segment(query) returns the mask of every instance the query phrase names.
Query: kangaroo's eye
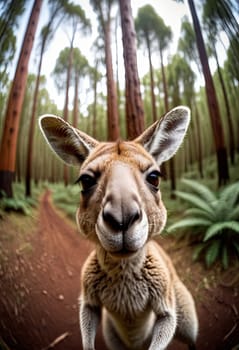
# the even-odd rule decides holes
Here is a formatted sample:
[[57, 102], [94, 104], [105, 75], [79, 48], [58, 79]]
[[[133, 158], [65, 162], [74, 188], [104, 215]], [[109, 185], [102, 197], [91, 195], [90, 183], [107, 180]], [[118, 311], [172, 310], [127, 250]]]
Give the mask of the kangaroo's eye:
[[152, 186], [153, 186], [154, 190], [158, 190], [159, 185], [160, 181], [161, 173], [158, 171], [153, 171], [147, 175], [146, 179], [148, 183]]
[[87, 174], [84, 174], [79, 177], [79, 179], [75, 182], [78, 183], [81, 185], [82, 191], [83, 193], [88, 191], [93, 188], [94, 185], [96, 185], [96, 181], [95, 177], [91, 176]]

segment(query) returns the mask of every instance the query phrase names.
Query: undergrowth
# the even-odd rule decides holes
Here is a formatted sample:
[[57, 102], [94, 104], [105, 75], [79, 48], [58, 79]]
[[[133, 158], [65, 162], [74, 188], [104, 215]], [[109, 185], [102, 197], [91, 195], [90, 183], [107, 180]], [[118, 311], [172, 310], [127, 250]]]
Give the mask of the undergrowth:
[[69, 217], [74, 220], [75, 220], [75, 216], [76, 210], [79, 204], [80, 192], [79, 186], [77, 185], [68, 185], [67, 187], [62, 183], [57, 184], [51, 185], [51, 189], [53, 192], [53, 199], [55, 206], [64, 211], [67, 215]]
[[23, 183], [14, 183], [13, 186], [13, 191], [14, 195], [13, 198], [8, 198], [5, 194], [5, 193], [2, 194], [2, 198], [0, 200], [0, 212], [1, 216], [4, 216], [4, 212], [16, 212], [21, 214], [28, 215], [31, 213], [31, 208], [33, 208], [37, 206], [38, 200], [39, 195], [42, 189], [42, 187], [34, 187], [32, 195], [32, 197], [25, 197], [25, 188]]
[[239, 182], [228, 185], [219, 191], [214, 192], [198, 181], [185, 179], [181, 182], [186, 186], [187, 190], [175, 192], [178, 198], [189, 204], [188, 208], [184, 213], [184, 217], [176, 221], [167, 228], [168, 233], [176, 232], [176, 230], [190, 236], [191, 240], [197, 243], [194, 251], [193, 258], [195, 260], [202, 256], [209, 268], [216, 260], [220, 260], [225, 270], [229, 265], [229, 257], [233, 256], [239, 258]]

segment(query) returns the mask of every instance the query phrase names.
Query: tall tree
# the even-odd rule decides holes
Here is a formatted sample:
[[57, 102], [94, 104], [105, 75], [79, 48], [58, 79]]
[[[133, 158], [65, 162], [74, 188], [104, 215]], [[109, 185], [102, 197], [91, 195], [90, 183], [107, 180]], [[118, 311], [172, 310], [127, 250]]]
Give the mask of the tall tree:
[[144, 114], [142, 98], [141, 99], [140, 84], [137, 66], [136, 43], [136, 37], [133, 18], [132, 15], [131, 2], [128, 0], [119, 0], [120, 7], [121, 19], [122, 35], [124, 55], [125, 77], [125, 82], [126, 84], [125, 89], [126, 103], [125, 107], [126, 113], [127, 137], [130, 139], [134, 139], [142, 133], [144, 129]]
[[214, 139], [217, 159], [218, 177], [218, 185], [220, 186], [228, 181], [229, 177], [229, 170], [227, 156], [227, 152], [226, 148], [222, 123], [220, 111], [215, 88], [210, 69], [207, 55], [204, 40], [203, 38], [200, 24], [196, 10], [195, 5], [193, 0], [188, 0], [189, 7], [191, 13], [196, 37], [196, 41], [198, 50], [203, 73], [205, 82], [205, 86], [207, 98], [208, 106]]
[[91, 3], [94, 9], [97, 14], [100, 27], [100, 31], [102, 32], [104, 40], [105, 58], [106, 71], [107, 85], [107, 111], [108, 133], [108, 140], [112, 141], [118, 139], [120, 134], [119, 123], [118, 105], [117, 98], [117, 92], [116, 85], [113, 72], [112, 55], [111, 44], [111, 15], [112, 7], [114, 0], [104, 0], [100, 1], [96, 0], [91, 0]]
[[137, 34], [139, 45], [146, 44], [148, 56], [150, 72], [151, 95], [152, 107], [153, 120], [156, 121], [157, 119], [157, 114], [155, 94], [154, 91], [155, 87], [153, 70], [152, 61], [152, 47], [155, 40], [155, 27], [157, 26], [158, 16], [154, 9], [151, 5], [145, 5], [138, 10], [137, 16], [135, 20], [135, 27]]
[[80, 79], [81, 79], [86, 76], [90, 69], [89, 64], [85, 56], [84, 57], [78, 48], [74, 48], [73, 51], [73, 71], [74, 89], [74, 93], [73, 114], [73, 126], [77, 127], [78, 123], [78, 117], [79, 109], [78, 105], [79, 95], [79, 85]]
[[31, 178], [32, 168], [33, 148], [33, 144], [35, 128], [35, 116], [37, 108], [38, 95], [40, 82], [40, 78], [43, 58], [44, 53], [47, 45], [54, 35], [55, 31], [59, 24], [59, 21], [56, 23], [59, 13], [61, 13], [60, 20], [61, 21], [64, 14], [64, 6], [66, 5], [66, 1], [62, 0], [61, 1], [57, 0], [52, 0], [49, 2], [50, 8], [50, 19], [47, 24], [47, 25], [42, 28], [40, 36], [40, 55], [39, 59], [37, 76], [35, 85], [33, 101], [28, 138], [27, 156], [25, 178], [25, 192], [26, 196], [31, 196]]
[[9, 198], [13, 196], [12, 184], [15, 172], [16, 150], [19, 126], [21, 110], [23, 101], [27, 78], [29, 57], [31, 53], [41, 8], [42, 4], [42, 0], [35, 0], [33, 6], [32, 10], [23, 42], [17, 66], [9, 97], [8, 102], [5, 119], [4, 130], [0, 150], [0, 191], [4, 191]]
[[71, 75], [73, 56], [74, 43], [76, 34], [79, 29], [84, 33], [88, 33], [86, 32], [89, 31], [91, 27], [89, 19], [87, 19], [84, 10], [78, 5], [76, 5], [72, 3], [68, 3], [65, 7], [67, 15], [67, 21], [70, 25], [71, 35], [69, 36], [70, 46], [68, 59], [67, 70], [66, 84], [65, 97], [65, 102], [64, 107], [63, 116], [66, 121], [68, 120], [68, 108], [69, 94], [69, 90]]
[[168, 94], [167, 81], [165, 72], [163, 56], [164, 52], [169, 45], [170, 42], [172, 38], [172, 32], [170, 27], [165, 25], [165, 24], [163, 20], [160, 16], [158, 16], [157, 21], [157, 25], [155, 29], [156, 38], [158, 42], [158, 46], [160, 55], [160, 62], [162, 78], [163, 83], [164, 97], [164, 102], [165, 112], [168, 112], [169, 108], [168, 101]]
[[178, 44], [178, 49], [183, 55], [184, 56], [186, 61], [190, 63], [194, 62], [196, 65], [200, 73], [202, 72], [200, 62], [197, 46], [195, 32], [193, 27], [187, 16], [184, 16], [181, 23], [180, 36], [180, 38]]
[[89, 71], [91, 84], [92, 84], [94, 99], [93, 97], [92, 115], [93, 113], [92, 128], [92, 136], [95, 138], [97, 138], [97, 99], [98, 90], [97, 92], [98, 83], [102, 78], [102, 74], [100, 73], [98, 69], [99, 61], [97, 58], [95, 61], [95, 65], [94, 67], [90, 67]]
[[[157, 16], [156, 22], [156, 26], [154, 28], [155, 32], [155, 36], [158, 43], [158, 47], [160, 56], [160, 61], [162, 80], [163, 84], [164, 102], [164, 107], [165, 113], [169, 111], [168, 91], [167, 82], [165, 71], [163, 58], [163, 54], [165, 50], [168, 46], [172, 38], [172, 32], [170, 28], [171, 27], [166, 26], [163, 20], [160, 16]], [[169, 161], [169, 168], [171, 188], [171, 197], [172, 199], [176, 198], [174, 192], [176, 189], [176, 178], [175, 161], [173, 157]], [[166, 166], [164, 170], [162, 171], [166, 172]]]
[[[68, 58], [65, 57], [66, 69], [66, 80], [65, 95], [65, 99], [63, 113], [63, 117], [67, 122], [68, 118], [69, 91], [70, 84], [72, 72], [73, 55], [74, 43], [77, 32], [79, 29], [86, 34], [91, 27], [89, 19], [87, 19], [84, 11], [81, 7], [70, 2], [70, 3], [66, 4], [65, 9], [67, 15], [66, 19], [70, 26], [71, 34], [69, 37], [70, 46], [68, 51], [65, 51], [65, 53], [68, 52]], [[68, 184], [68, 167], [64, 165], [64, 182], [67, 187]]]
[[[217, 4], [213, 5], [211, 1], [207, 0], [204, 5], [203, 10], [203, 19], [207, 34], [208, 38], [208, 52], [213, 55], [216, 61], [219, 80], [222, 90], [226, 111], [227, 122], [228, 126], [229, 134], [229, 152], [230, 156], [231, 164], [234, 164], [235, 160], [235, 140], [233, 126], [232, 116], [229, 99], [221, 68], [219, 62], [219, 60], [216, 48], [217, 39], [220, 35], [220, 27], [218, 24], [217, 18], [215, 15], [216, 9], [218, 9], [220, 14], [220, 8], [219, 10]], [[239, 24], [238, 26], [238, 36], [239, 34]], [[239, 49], [238, 52], [239, 55]], [[221, 17], [220, 20], [221, 22]]]
[[[73, 57], [73, 47], [67, 47], [61, 51], [56, 61], [55, 67], [53, 73], [55, 80], [56, 85], [59, 91], [64, 91], [65, 93], [65, 97], [63, 113], [63, 117], [67, 122], [68, 118], [68, 110], [69, 92], [70, 84], [72, 80], [71, 77], [72, 63]], [[66, 187], [68, 184], [68, 168], [64, 165], [63, 164], [64, 170], [64, 183]]]
[[0, 48], [1, 46], [0, 55], [0, 93], [1, 95], [7, 84], [8, 77], [7, 74], [7, 69], [9, 65], [12, 61], [14, 57], [16, 50], [16, 36], [14, 32], [18, 26], [18, 20], [20, 16], [21, 16], [25, 9], [25, 1], [23, 0], [17, 1], [19, 0], [13, 0], [1, 2], [0, 15]]

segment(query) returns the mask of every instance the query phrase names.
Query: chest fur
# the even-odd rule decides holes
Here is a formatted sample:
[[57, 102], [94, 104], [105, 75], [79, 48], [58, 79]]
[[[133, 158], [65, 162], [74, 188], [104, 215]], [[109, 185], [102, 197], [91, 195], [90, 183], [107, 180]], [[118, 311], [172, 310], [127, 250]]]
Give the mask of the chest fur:
[[135, 318], [147, 313], [147, 310], [151, 309], [153, 300], [162, 298], [165, 291], [164, 279], [160, 267], [152, 267], [147, 258], [140, 268], [134, 263], [122, 262], [117, 264], [106, 271], [100, 266], [96, 256], [90, 261], [90, 262], [84, 272], [83, 281], [83, 287], [85, 296], [90, 304], [104, 307], [112, 314], [117, 314], [120, 318], [134, 321]]
[[149, 291], [147, 283], [142, 274], [134, 272], [124, 271], [124, 267], [122, 270], [117, 272], [117, 273], [105, 275], [98, 289], [98, 293], [101, 304], [110, 312], [119, 314], [123, 317], [131, 318], [133, 319], [140, 314], [144, 312], [148, 305], [149, 299]]

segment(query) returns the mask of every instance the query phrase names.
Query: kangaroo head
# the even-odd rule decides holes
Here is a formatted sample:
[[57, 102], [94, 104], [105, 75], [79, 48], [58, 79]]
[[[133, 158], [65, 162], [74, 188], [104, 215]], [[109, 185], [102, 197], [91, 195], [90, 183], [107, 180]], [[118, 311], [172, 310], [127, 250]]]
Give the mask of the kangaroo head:
[[77, 214], [77, 222], [81, 233], [91, 240], [98, 243], [113, 256], [125, 257], [139, 251], [151, 237], [161, 232], [166, 222], [166, 210], [162, 201], [159, 188], [160, 180], [160, 165], [174, 155], [184, 138], [190, 119], [190, 110], [185, 107], [177, 107], [151, 126], [141, 135], [133, 141], [120, 141], [109, 143], [99, 142], [79, 130], [74, 128], [62, 119], [51, 115], [45, 115], [40, 118], [40, 127], [49, 144], [59, 157], [68, 164], [79, 166], [80, 172], [78, 181], [82, 187], [80, 204]]

